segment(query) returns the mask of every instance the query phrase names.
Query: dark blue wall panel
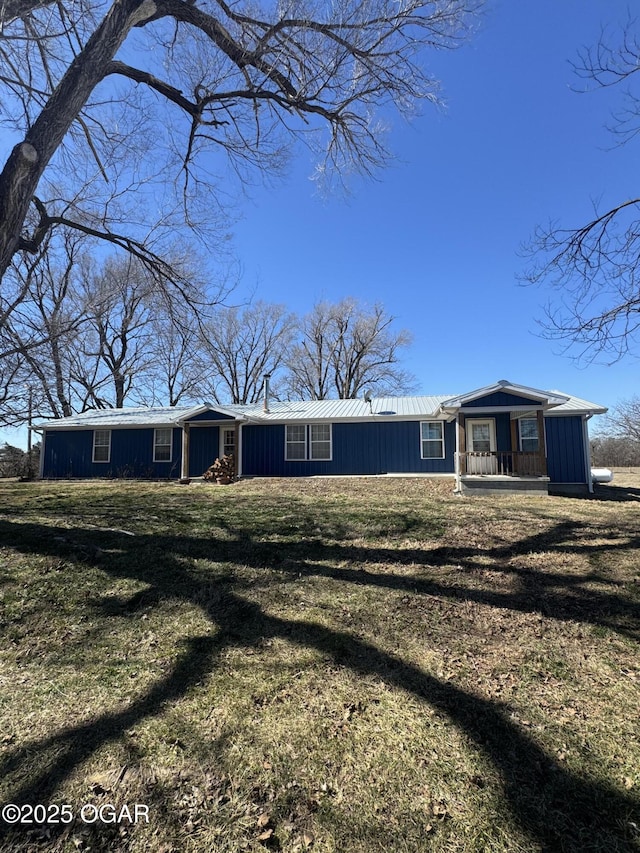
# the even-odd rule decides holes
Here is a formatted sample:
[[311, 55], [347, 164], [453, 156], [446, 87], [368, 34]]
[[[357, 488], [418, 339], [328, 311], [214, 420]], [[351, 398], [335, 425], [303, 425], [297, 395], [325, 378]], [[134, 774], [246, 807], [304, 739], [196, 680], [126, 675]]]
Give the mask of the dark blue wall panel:
[[216, 426], [204, 426], [190, 428], [189, 449], [189, 473], [190, 477], [197, 477], [203, 474], [213, 463], [219, 455], [219, 428]]
[[507, 407], [520, 406], [540, 406], [540, 401], [533, 400], [522, 397], [503, 391], [497, 391], [472, 401], [464, 403], [464, 407], [490, 407], [503, 406]]
[[209, 410], [192, 417], [187, 420], [188, 423], [203, 421], [236, 420], [233, 416], [227, 415], [214, 410]]
[[[455, 423], [445, 424], [446, 457], [442, 460], [421, 460], [420, 455], [420, 425], [418, 421], [392, 422], [333, 423], [333, 460], [327, 461], [285, 462], [284, 425], [247, 425], [243, 427], [243, 473], [247, 475], [286, 476], [305, 476], [315, 474], [376, 474], [386, 472], [409, 473], [452, 473], [454, 468]], [[45, 477], [131, 477], [178, 478], [180, 474], [181, 429], [173, 428], [173, 458], [171, 462], [153, 463], [153, 428], [137, 429], [114, 429], [111, 433], [111, 460], [108, 464], [92, 462], [93, 430], [50, 431], [46, 434], [43, 465]], [[545, 417], [549, 476], [555, 483], [582, 483], [586, 482], [582, 418], [578, 416]], [[203, 427], [191, 429], [190, 452], [190, 474], [197, 477], [213, 462], [219, 452], [219, 426]], [[490, 415], [495, 418], [498, 450], [510, 450], [510, 426], [508, 412]]]
[[290, 462], [285, 460], [285, 425], [248, 425], [243, 427], [243, 452], [242, 473], [248, 476], [305, 476], [323, 474], [375, 474], [391, 472], [400, 473], [452, 473], [454, 469], [455, 423], [445, 424], [445, 459], [421, 460], [420, 422], [368, 422], [364, 423], [334, 423], [332, 428], [333, 458], [329, 461], [302, 461]]
[[98, 477], [173, 478], [180, 477], [181, 429], [173, 428], [172, 462], [153, 462], [154, 428], [137, 429], [115, 429], [111, 431], [111, 455], [109, 463], [92, 463], [93, 443], [93, 430], [47, 431], [45, 441], [43, 476], [59, 478], [76, 477]]
[[586, 483], [585, 456], [583, 425], [581, 416], [557, 416], [545, 418], [545, 428], [547, 448], [548, 472], [551, 483]]

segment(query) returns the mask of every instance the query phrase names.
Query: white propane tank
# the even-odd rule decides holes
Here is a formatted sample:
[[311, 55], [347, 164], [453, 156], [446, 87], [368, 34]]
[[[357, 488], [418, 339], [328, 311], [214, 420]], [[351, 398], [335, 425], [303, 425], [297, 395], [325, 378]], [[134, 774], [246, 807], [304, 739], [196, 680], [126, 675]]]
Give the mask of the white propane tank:
[[610, 483], [613, 479], [613, 473], [610, 469], [604, 468], [592, 468], [591, 473], [592, 481], [595, 483]]

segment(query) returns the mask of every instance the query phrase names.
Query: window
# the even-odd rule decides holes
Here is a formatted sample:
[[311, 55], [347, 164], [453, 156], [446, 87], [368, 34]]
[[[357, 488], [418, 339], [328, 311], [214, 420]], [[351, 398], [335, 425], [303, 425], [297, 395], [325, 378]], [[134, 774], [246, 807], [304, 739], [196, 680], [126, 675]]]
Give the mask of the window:
[[426, 459], [442, 459], [445, 457], [444, 446], [444, 426], [443, 421], [436, 421], [432, 422], [421, 422], [421, 458]]
[[331, 428], [330, 424], [314, 424], [310, 426], [310, 458], [316, 460], [331, 460]]
[[519, 420], [520, 438], [520, 450], [526, 452], [537, 452], [539, 449], [538, 423], [536, 418], [523, 418]]
[[111, 430], [95, 430], [93, 440], [93, 450], [92, 461], [95, 463], [108, 463], [110, 460]]
[[221, 433], [221, 451], [222, 455], [235, 455], [235, 429], [222, 428]]
[[285, 460], [290, 461], [331, 460], [332, 456], [332, 435], [331, 424], [313, 424], [309, 425], [299, 424], [285, 425]]
[[285, 427], [286, 433], [286, 447], [285, 458], [289, 461], [305, 460], [307, 457], [306, 426], [302, 425], [288, 425]]
[[172, 428], [161, 428], [154, 430], [154, 445], [153, 462], [170, 462], [172, 458]]

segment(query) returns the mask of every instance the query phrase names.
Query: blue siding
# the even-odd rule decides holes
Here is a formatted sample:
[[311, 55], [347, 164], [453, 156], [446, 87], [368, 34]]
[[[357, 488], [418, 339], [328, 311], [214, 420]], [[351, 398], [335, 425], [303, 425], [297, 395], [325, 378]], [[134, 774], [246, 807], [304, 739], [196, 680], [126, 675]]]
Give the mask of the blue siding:
[[586, 483], [585, 456], [583, 425], [581, 416], [557, 416], [545, 418], [545, 429], [547, 448], [548, 473], [551, 483]]
[[498, 391], [478, 398], [472, 401], [464, 403], [464, 408], [471, 407], [491, 407], [502, 406], [506, 407], [521, 406], [540, 406], [540, 400], [533, 400], [503, 391]]
[[234, 421], [235, 417], [213, 410], [209, 410], [187, 419], [186, 423], [192, 423], [200, 421], [210, 421], [229, 420]]
[[[335, 423], [332, 427], [333, 457], [330, 461], [285, 462], [285, 428], [283, 424], [243, 426], [243, 474], [257, 476], [307, 476], [317, 474], [442, 473], [452, 473], [454, 469], [455, 423], [445, 424], [445, 459], [421, 460], [420, 423], [416, 421]], [[111, 463], [92, 463], [93, 430], [48, 431], [45, 435], [43, 477], [103, 477], [178, 478], [180, 474], [181, 452], [181, 428], [173, 428], [173, 457], [171, 462], [153, 463], [153, 428], [111, 430]], [[548, 469], [551, 483], [586, 483], [582, 417], [578, 416], [545, 417]], [[219, 454], [219, 426], [203, 426], [191, 429], [189, 471], [191, 476], [200, 476]], [[495, 418], [498, 450], [510, 450], [510, 422], [508, 412], [483, 416]]]
[[285, 460], [285, 425], [248, 425], [243, 427], [243, 452], [242, 473], [248, 476], [307, 476], [321, 474], [375, 474], [391, 472], [398, 473], [454, 473], [455, 423], [445, 424], [445, 459], [421, 460], [420, 422], [365, 422], [360, 423], [336, 423], [332, 424], [333, 458], [329, 461], [304, 461], [290, 462]]
[[219, 454], [219, 426], [204, 426], [190, 429], [189, 448], [189, 473], [190, 477], [197, 477], [202, 475], [213, 463]]
[[172, 462], [153, 462], [154, 428], [136, 429], [111, 429], [111, 455], [109, 463], [92, 463], [93, 441], [93, 430], [47, 431], [45, 438], [43, 476], [57, 478], [80, 477], [106, 477], [165, 478], [180, 477], [181, 429], [173, 428]]

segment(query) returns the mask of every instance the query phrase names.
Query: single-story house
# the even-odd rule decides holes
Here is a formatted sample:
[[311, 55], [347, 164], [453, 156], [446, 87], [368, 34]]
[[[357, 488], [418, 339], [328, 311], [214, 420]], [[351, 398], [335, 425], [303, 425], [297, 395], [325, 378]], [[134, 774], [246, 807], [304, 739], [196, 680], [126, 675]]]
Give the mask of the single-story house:
[[588, 420], [607, 408], [567, 394], [530, 388], [502, 380], [493, 385], [456, 396], [412, 396], [295, 402], [265, 401], [251, 405], [201, 405], [158, 408], [104, 409], [39, 424], [42, 433], [41, 474], [43, 478], [97, 477], [172, 478], [184, 480], [202, 475], [218, 456], [233, 453], [238, 477], [389, 474], [448, 474], [455, 477], [458, 491], [525, 490], [576, 493], [591, 490]]

